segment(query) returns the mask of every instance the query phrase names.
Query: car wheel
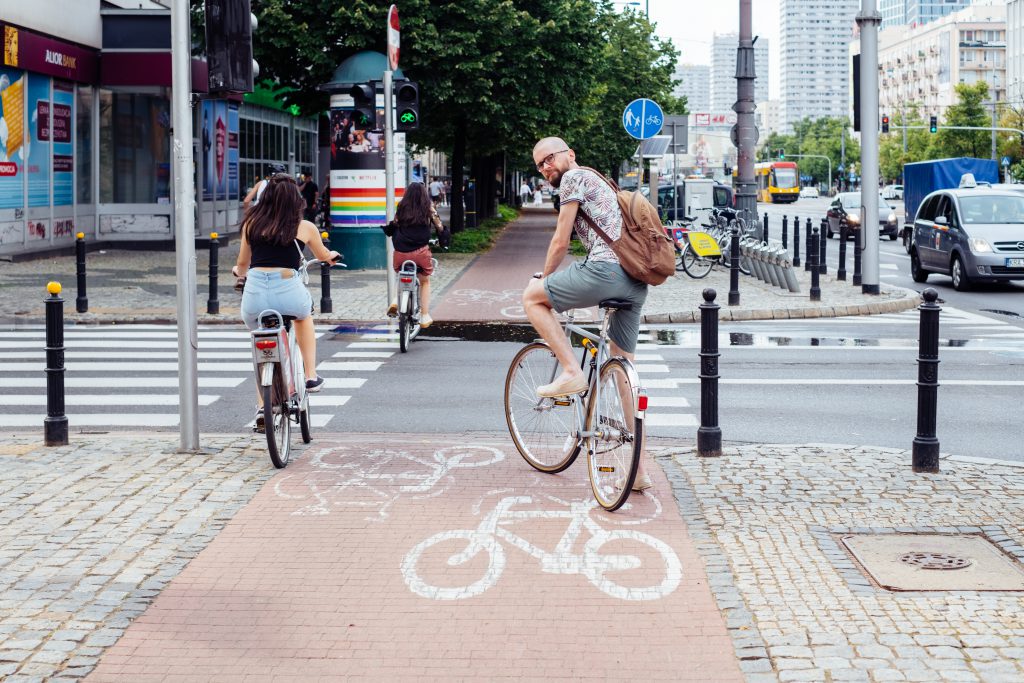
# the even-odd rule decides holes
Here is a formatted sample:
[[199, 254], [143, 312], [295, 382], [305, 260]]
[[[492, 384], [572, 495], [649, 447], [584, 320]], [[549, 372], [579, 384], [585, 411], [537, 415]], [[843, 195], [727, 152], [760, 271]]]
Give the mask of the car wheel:
[[904, 230], [902, 236], [902, 240], [904, 248], [908, 254], [912, 254], [912, 240], [911, 235], [908, 230]]
[[911, 261], [911, 276], [914, 282], [920, 283], [924, 283], [927, 281], [929, 273], [922, 269], [918, 254], [915, 250], [910, 253]]
[[960, 257], [954, 254], [951, 265], [951, 275], [953, 282], [954, 289], [958, 291], [969, 291], [971, 288], [971, 282], [967, 274]]
[[891, 241], [895, 241], [897, 238], [897, 234], [898, 233], [894, 232], [889, 235], [889, 240]]

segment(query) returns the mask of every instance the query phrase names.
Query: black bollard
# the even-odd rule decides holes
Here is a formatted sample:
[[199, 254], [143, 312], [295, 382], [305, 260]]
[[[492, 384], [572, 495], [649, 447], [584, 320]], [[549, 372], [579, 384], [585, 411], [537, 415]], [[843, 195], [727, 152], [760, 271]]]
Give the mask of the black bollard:
[[806, 256], [804, 267], [805, 271], [811, 271], [811, 236], [812, 222], [809, 217], [806, 222], [805, 248]]
[[860, 286], [862, 282], [862, 274], [861, 269], [862, 253], [861, 246], [862, 230], [856, 229], [854, 232], [855, 239], [854, 256], [854, 268], [852, 284], [855, 286]]
[[846, 256], [848, 233], [846, 223], [841, 221], [839, 228], [839, 237], [840, 239], [838, 257], [838, 269], [836, 275], [837, 281], [846, 281]]
[[697, 434], [697, 447], [698, 455], [704, 457], [721, 456], [721, 432], [718, 415], [718, 359], [720, 355], [718, 349], [718, 317], [719, 305], [715, 303], [716, 291], [710, 287], [702, 291], [704, 302], [699, 306], [701, 317], [701, 339], [700, 364], [701, 402], [700, 410], [701, 422]]
[[820, 243], [819, 270], [819, 274], [827, 274], [827, 255], [828, 233], [828, 218], [823, 218], [821, 222]]
[[63, 300], [60, 296], [62, 286], [57, 282], [49, 282], [46, 289], [51, 294], [45, 301], [46, 366], [47, 406], [47, 416], [44, 420], [44, 445], [49, 446], [68, 445], [68, 420], [65, 414], [64, 367]]
[[766, 244], [769, 239], [769, 218], [766, 212], [763, 217], [763, 240]]
[[77, 280], [76, 311], [79, 313], [84, 313], [88, 311], [88, 305], [86, 275], [86, 246], [83, 232], [78, 232], [76, 236], [76, 260]]
[[218, 233], [213, 232], [210, 234], [209, 257], [209, 291], [207, 305], [207, 314], [219, 314], [218, 283], [219, 259], [219, 246]]
[[[321, 292], [320, 307], [321, 313], [329, 313], [333, 312], [333, 307], [330, 289], [330, 279], [331, 265], [328, 263], [321, 263]], [[320, 233], [325, 245], [329, 250], [329, 233], [325, 231]]]
[[734, 224], [731, 231], [730, 264], [730, 289], [728, 295], [728, 306], [736, 306], [740, 304], [740, 295], [738, 287], [739, 279], [739, 261], [740, 257], [739, 236], [739, 230], [738, 226]]
[[820, 276], [817, 261], [820, 253], [818, 227], [812, 229], [810, 249], [809, 247], [807, 262], [810, 268], [811, 276], [810, 301], [821, 301], [821, 292], [819, 284], [819, 280]]
[[941, 308], [936, 302], [938, 296], [936, 290], [927, 287], [922, 294], [924, 301], [919, 307], [920, 313], [918, 375], [917, 433], [913, 441], [912, 452], [912, 466], [914, 472], [939, 473], [939, 442], [936, 436], [936, 424], [938, 376], [939, 320]]
[[793, 227], [794, 228], [793, 235], [793, 249], [794, 253], [793, 260], [793, 266], [797, 267], [801, 265], [800, 254], [800, 226], [798, 217], [795, 217]]
[[783, 248], [788, 248], [788, 216], [783, 215], [782, 220], [782, 244]]

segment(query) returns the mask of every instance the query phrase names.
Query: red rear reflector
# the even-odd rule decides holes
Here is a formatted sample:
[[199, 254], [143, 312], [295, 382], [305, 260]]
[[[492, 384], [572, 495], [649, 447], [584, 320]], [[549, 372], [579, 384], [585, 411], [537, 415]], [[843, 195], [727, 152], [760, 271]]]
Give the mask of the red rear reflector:
[[277, 344], [277, 340], [260, 340], [256, 342], [256, 347], [261, 350], [266, 349], [271, 349], [276, 348]]
[[409, 284], [413, 281], [411, 277], [403, 277], [399, 279], [402, 283]]
[[638, 395], [637, 406], [637, 410], [642, 412], [647, 410], [648, 404], [648, 397], [645, 392]]

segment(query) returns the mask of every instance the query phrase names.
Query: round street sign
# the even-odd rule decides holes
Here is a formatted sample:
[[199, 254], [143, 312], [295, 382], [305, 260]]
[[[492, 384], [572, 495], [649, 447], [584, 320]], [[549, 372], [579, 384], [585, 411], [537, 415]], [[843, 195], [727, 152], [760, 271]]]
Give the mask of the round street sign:
[[388, 14], [387, 39], [387, 54], [389, 70], [393, 71], [398, 69], [400, 45], [400, 30], [399, 17], [397, 5], [391, 4]]
[[622, 118], [623, 125], [627, 133], [634, 138], [642, 140], [650, 138], [659, 133], [663, 125], [664, 115], [659, 105], [652, 100], [644, 98], [640, 98], [629, 103], [624, 110]]

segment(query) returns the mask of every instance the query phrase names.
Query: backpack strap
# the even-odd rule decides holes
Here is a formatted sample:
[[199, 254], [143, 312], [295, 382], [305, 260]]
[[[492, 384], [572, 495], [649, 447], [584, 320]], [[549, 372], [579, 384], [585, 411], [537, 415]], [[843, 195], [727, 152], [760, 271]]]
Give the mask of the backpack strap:
[[[614, 242], [596, 223], [579, 204], [578, 213], [591, 228], [611, 247]], [[581, 166], [578, 168], [589, 171], [595, 174], [605, 182], [616, 194], [620, 191], [617, 184], [592, 167]]]

